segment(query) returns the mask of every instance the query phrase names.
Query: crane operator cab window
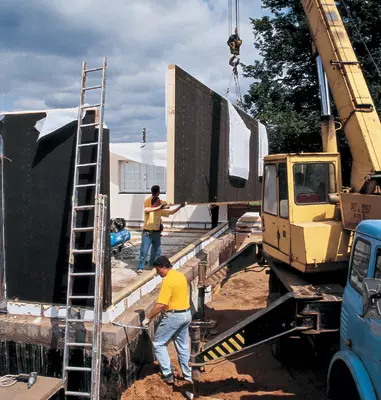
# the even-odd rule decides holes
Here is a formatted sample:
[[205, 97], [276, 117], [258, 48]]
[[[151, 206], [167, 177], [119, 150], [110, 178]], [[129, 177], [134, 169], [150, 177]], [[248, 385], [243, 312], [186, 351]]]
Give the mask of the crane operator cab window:
[[293, 169], [294, 181], [294, 195], [295, 203], [300, 205], [307, 204], [317, 204], [328, 203], [329, 201], [328, 194], [336, 192], [335, 169], [332, 163], [322, 163], [301, 163], [295, 164]]

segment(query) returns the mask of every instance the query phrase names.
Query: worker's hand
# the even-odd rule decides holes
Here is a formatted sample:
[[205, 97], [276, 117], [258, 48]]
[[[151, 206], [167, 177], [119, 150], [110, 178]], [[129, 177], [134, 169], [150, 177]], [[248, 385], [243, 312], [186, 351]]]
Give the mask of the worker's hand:
[[149, 327], [150, 320], [149, 318], [145, 318], [142, 322], [142, 327], [147, 328]]

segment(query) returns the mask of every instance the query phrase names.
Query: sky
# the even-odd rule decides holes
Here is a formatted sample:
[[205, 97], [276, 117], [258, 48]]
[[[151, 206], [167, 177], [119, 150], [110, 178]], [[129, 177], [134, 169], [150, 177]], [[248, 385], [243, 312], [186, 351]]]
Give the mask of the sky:
[[[225, 95], [231, 76], [231, 70], [228, 64], [229, 52], [226, 42], [229, 32], [227, 16], [228, 0], [5, 0], [1, 0], [0, 15], [0, 111], [17, 111], [77, 107], [79, 103], [79, 96], [82, 62], [86, 60], [89, 68], [100, 66], [105, 55], [108, 59], [105, 119], [111, 133], [111, 142], [141, 141], [143, 126], [147, 129], [147, 141], [165, 141], [165, 77], [168, 64], [176, 64], [221, 95]], [[240, 0], [240, 35], [243, 40], [241, 51], [241, 62], [251, 64], [259, 57], [253, 45], [253, 36], [249, 17], [256, 18], [264, 14], [260, 0]], [[240, 76], [240, 83], [242, 94], [247, 91], [250, 81]], [[100, 77], [94, 75], [89, 84], [99, 84]], [[230, 100], [235, 102], [235, 92], [232, 84]], [[91, 104], [99, 102], [90, 97], [86, 101]]]

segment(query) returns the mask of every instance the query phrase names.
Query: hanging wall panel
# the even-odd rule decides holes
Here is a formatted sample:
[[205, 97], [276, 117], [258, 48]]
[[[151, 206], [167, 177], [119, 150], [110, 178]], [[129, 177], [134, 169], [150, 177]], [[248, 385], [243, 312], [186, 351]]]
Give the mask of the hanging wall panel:
[[237, 109], [247, 128], [251, 131], [249, 150], [249, 165], [250, 171], [248, 180], [241, 179], [229, 176], [229, 117], [227, 100], [207, 87], [176, 65], [169, 65], [168, 70], [167, 95], [167, 129], [168, 151], [167, 186], [167, 200], [174, 203], [186, 202], [195, 204], [201, 203], [240, 202], [260, 200], [261, 188], [258, 177], [258, 123], [254, 118]]

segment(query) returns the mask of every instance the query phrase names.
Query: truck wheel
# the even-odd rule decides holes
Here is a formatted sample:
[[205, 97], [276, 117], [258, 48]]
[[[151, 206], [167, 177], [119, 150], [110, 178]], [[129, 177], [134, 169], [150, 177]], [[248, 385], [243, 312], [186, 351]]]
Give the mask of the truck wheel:
[[283, 337], [276, 340], [273, 345], [272, 350], [273, 356], [280, 362], [284, 365], [298, 367], [308, 365], [313, 362], [312, 348], [310, 344], [307, 339], [303, 336], [290, 336], [288, 337]]
[[329, 376], [330, 384], [330, 389], [328, 395], [330, 400], [339, 400], [343, 399], [348, 400], [361, 400], [360, 396], [357, 390], [357, 388], [352, 375], [343, 361], [337, 361], [332, 368], [330, 378]]

